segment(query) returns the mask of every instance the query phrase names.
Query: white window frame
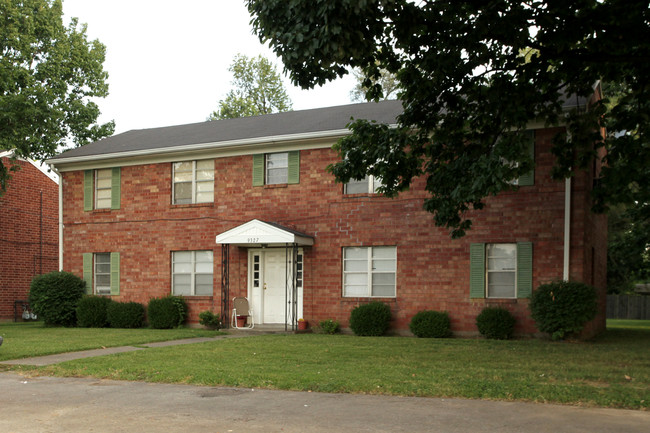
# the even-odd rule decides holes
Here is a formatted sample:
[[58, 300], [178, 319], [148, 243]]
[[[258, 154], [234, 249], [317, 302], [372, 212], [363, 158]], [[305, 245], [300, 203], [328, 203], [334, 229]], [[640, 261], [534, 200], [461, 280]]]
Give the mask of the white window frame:
[[[376, 194], [378, 189], [381, 185], [381, 179], [372, 175], [367, 175], [364, 179], [358, 180], [351, 180], [344, 185], [344, 194]], [[366, 185], [366, 191], [360, 192], [348, 192], [350, 183], [351, 184], [359, 185], [365, 183]]]
[[[175, 275], [190, 275], [190, 293], [182, 293], [181, 296], [213, 296], [214, 288], [214, 254], [212, 250], [194, 250], [192, 251], [172, 251], [171, 258], [171, 293], [174, 295], [178, 295], [176, 292]], [[197, 294], [197, 285], [196, 281], [198, 276], [210, 275], [211, 287], [210, 294]], [[211, 272], [197, 272], [197, 266], [200, 263], [208, 263], [207, 261], [197, 262], [196, 254], [205, 252], [210, 253], [211, 258], [210, 262]], [[190, 272], [176, 272], [176, 265], [181, 263], [190, 264], [191, 270]], [[190, 260], [189, 262], [177, 260], [177, 253], [190, 253]]]
[[[186, 204], [209, 203], [214, 203], [214, 160], [194, 160], [192, 161], [180, 161], [172, 163], [172, 204]], [[191, 194], [190, 201], [181, 203], [177, 202], [176, 197], [176, 188], [177, 184], [189, 184], [190, 181], [175, 181], [177, 166], [177, 164], [189, 163], [192, 162], [191, 183]], [[205, 169], [197, 169], [197, 162], [212, 162], [211, 171], [212, 175], [210, 179], [198, 179], [198, 171]], [[200, 185], [211, 185], [211, 193], [208, 200], [198, 200], [198, 190]]]
[[[112, 168], [106, 169], [97, 169], [94, 171], [95, 185], [94, 191], [95, 197], [95, 209], [110, 209], [112, 200]], [[104, 192], [108, 190], [108, 197], [104, 197], [100, 198], [100, 192]], [[108, 186], [101, 186], [99, 181], [107, 181]]]
[[[289, 168], [289, 152], [278, 152], [274, 153], [266, 153], [265, 156], [264, 174], [265, 176], [265, 185], [284, 184], [288, 184]], [[275, 171], [280, 172], [282, 169], [284, 172], [284, 178], [279, 181], [271, 181], [269, 175], [270, 171]], [[284, 155], [284, 161], [279, 161], [280, 163], [284, 162], [284, 165], [278, 165], [274, 167], [270, 167], [271, 164], [278, 163], [273, 161], [273, 156]]]
[[[397, 246], [376, 246], [374, 247], [343, 247], [342, 252], [342, 281], [343, 297], [357, 297], [380, 298], [396, 298], [397, 262]], [[375, 275], [388, 275], [392, 274], [394, 278], [393, 293], [390, 295], [373, 295], [373, 282]], [[375, 262], [387, 259], [378, 259], [374, 260], [373, 255], [373, 250], [380, 249], [390, 249], [394, 251], [393, 258], [390, 260], [393, 261], [393, 271], [377, 270]], [[353, 275], [367, 275], [367, 290], [365, 294], [349, 294], [347, 288], [350, 284], [346, 284], [346, 276]], [[353, 249], [366, 250], [366, 270], [346, 270], [348, 261], [356, 260], [347, 258], [347, 253]]]
[[[93, 256], [93, 288], [94, 294], [99, 295], [111, 295], [111, 253], [94, 253]], [[99, 285], [98, 283], [99, 277], [107, 277], [109, 282], [105, 285]], [[107, 271], [103, 272], [105, 271], [99, 269], [101, 265], [107, 265]]]
[[[517, 299], [517, 243], [487, 243], [485, 246], [485, 271], [486, 275], [485, 280], [485, 297], [491, 299]], [[512, 296], [490, 296], [490, 290], [491, 286], [490, 281], [490, 275], [495, 273], [508, 274], [512, 274], [513, 283]], [[491, 254], [491, 246], [507, 246], [514, 249], [514, 256], [512, 259], [512, 266], [504, 267], [500, 269], [491, 269], [491, 259], [495, 260], [509, 260], [511, 258], [494, 255]]]

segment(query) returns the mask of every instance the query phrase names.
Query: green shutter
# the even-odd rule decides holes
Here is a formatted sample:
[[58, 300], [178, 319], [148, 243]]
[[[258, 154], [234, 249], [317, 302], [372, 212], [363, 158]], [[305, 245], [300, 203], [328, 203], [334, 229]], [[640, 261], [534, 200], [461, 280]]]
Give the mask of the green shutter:
[[517, 244], [517, 298], [529, 298], [532, 294], [532, 280], [533, 246], [532, 242], [521, 242]]
[[92, 282], [93, 278], [93, 253], [83, 253], [83, 279], [86, 283], [85, 292], [87, 294], [92, 294], [93, 290]]
[[[524, 132], [527, 134], [529, 139], [528, 146], [529, 153], [534, 165], [535, 161], [535, 130], [528, 130]], [[534, 167], [531, 171], [521, 176], [518, 180], [518, 186], [530, 186], [534, 185], [534, 175], [535, 169], [534, 171]]]
[[84, 173], [84, 211], [91, 211], [93, 208], [93, 191], [94, 187], [93, 182], [94, 178], [93, 174], [93, 170], [86, 170]]
[[470, 298], [485, 298], [485, 243], [474, 243], [470, 245]]
[[120, 252], [112, 252], [110, 255], [110, 291], [111, 295], [120, 295]]
[[111, 209], [120, 209], [121, 181], [121, 171], [120, 167], [115, 167], [117, 168], [112, 168], [111, 191]]
[[254, 154], [253, 157], [253, 178], [252, 182], [253, 186], [264, 186], [265, 158], [265, 154]]
[[288, 182], [286, 183], [293, 184], [299, 184], [300, 160], [300, 151], [292, 151], [288, 153]]

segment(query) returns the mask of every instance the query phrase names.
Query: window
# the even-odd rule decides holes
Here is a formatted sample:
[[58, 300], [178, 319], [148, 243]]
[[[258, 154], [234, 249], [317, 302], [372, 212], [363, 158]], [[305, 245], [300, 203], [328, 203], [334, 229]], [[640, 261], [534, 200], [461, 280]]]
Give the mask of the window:
[[295, 184], [299, 183], [300, 160], [299, 151], [291, 151], [287, 152], [271, 153], [253, 155], [253, 178], [252, 180], [253, 186]]
[[84, 211], [91, 211], [94, 209], [120, 209], [121, 168], [119, 167], [105, 169], [87, 170], [84, 173]]
[[214, 160], [202, 160], [200, 161], [189, 161], [173, 163], [173, 204], [183, 204], [210, 203], [214, 201]]
[[86, 293], [100, 295], [119, 295], [120, 289], [120, 252], [112, 252], [110, 253], [83, 253], [83, 278], [86, 283]]
[[396, 247], [392, 246], [385, 247], [347, 247], [343, 249], [343, 296], [348, 297], [394, 297], [396, 293]]
[[470, 298], [500, 298], [504, 299], [527, 298], [532, 294], [532, 242], [520, 242], [518, 243], [484, 243], [470, 244]]
[[95, 209], [109, 209], [111, 206], [112, 175], [112, 169], [102, 169], [100, 170], [95, 170]]
[[98, 253], [94, 255], [94, 293], [100, 295], [105, 295], [110, 294], [110, 253]]
[[172, 253], [172, 291], [173, 295], [200, 296], [213, 296], [213, 251], [178, 251]]
[[358, 180], [350, 180], [345, 186], [344, 194], [363, 194], [361, 193], [369, 194], [376, 193], [379, 186], [381, 186], [381, 179], [371, 175], [367, 175], [364, 179]]
[[265, 155], [265, 184], [282, 184], [287, 183], [288, 177], [288, 153], [284, 152], [285, 153], [274, 153]]
[[516, 244], [487, 244], [486, 251], [487, 258], [486, 262], [487, 282], [487, 298], [516, 298]]

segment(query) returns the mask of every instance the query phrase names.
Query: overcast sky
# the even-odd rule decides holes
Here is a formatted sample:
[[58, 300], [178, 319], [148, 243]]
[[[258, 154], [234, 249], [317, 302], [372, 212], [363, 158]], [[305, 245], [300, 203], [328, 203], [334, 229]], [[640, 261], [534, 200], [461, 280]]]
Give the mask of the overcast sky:
[[[109, 74], [109, 97], [97, 101], [102, 113], [99, 122], [116, 121], [116, 132], [205, 121], [231, 88], [232, 77], [228, 68], [237, 52], [251, 57], [261, 54], [275, 62], [282, 72], [281, 61], [252, 34], [249, 15], [242, 0], [63, 0], [64, 24], [68, 24], [72, 16], [88, 26], [87, 35], [90, 40], [97, 39], [105, 45], [107, 50], [104, 68]], [[348, 104], [355, 79], [348, 76], [321, 88], [305, 91], [295, 87], [285, 78], [286, 86], [295, 110]]]

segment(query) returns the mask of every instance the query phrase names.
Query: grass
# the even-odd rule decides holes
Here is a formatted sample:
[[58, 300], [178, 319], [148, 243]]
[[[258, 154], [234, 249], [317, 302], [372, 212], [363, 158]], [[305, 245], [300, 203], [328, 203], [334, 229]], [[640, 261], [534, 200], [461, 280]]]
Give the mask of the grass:
[[41, 321], [31, 323], [0, 323], [0, 336], [4, 337], [4, 342], [0, 349], [0, 361], [68, 352], [130, 345], [139, 345], [152, 342], [186, 338], [219, 335], [218, 332], [199, 329], [184, 328], [167, 330], [147, 329], [73, 328], [45, 327]]
[[605, 335], [591, 342], [555, 342], [536, 340], [499, 341], [476, 339], [424, 339], [397, 337], [357, 337], [341, 335], [270, 335], [147, 350], [73, 361], [33, 370], [36, 374], [70, 376], [88, 376], [113, 379], [220, 386], [230, 386], [343, 393], [360, 393], [417, 396], [533, 401], [646, 410], [650, 409], [650, 325], [615, 321]]

